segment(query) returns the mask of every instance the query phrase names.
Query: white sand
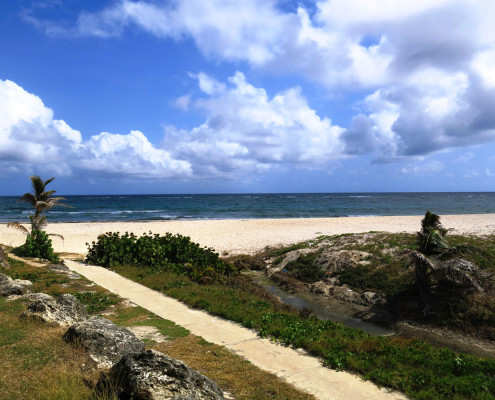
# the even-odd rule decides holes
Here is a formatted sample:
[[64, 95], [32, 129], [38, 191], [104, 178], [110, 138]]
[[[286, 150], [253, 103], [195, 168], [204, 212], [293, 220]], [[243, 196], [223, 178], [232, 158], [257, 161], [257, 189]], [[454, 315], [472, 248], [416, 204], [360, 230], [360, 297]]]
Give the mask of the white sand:
[[[62, 235], [64, 240], [54, 236], [52, 240], [55, 252], [86, 253], [87, 249], [86, 243], [96, 241], [98, 235], [107, 232], [134, 232], [137, 236], [150, 231], [163, 235], [168, 232], [190, 236], [192, 240], [204, 246], [212, 247], [220, 253], [228, 252], [229, 254], [254, 253], [268, 246], [287, 245], [316, 238], [321, 235], [329, 235], [375, 231], [396, 232], [415, 232], [419, 230], [422, 216], [389, 216], [383, 217], [310, 218], [306, 219], [274, 219], [228, 220], [168, 221], [133, 222], [53, 223], [48, 225], [47, 232]], [[472, 214], [468, 215], [446, 215], [441, 217], [442, 224], [447, 228], [452, 228], [452, 233], [482, 235], [495, 233], [495, 214]], [[0, 243], [11, 246], [21, 245], [25, 239], [25, 234], [11, 228], [7, 228], [6, 224], [0, 224]]]

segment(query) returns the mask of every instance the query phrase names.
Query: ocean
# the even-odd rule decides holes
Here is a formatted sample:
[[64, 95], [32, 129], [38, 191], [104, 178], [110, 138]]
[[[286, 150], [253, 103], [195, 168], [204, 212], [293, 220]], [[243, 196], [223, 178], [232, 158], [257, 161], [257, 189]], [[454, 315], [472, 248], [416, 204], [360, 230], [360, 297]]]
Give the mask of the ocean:
[[[335, 193], [303, 194], [240, 194], [144, 195], [93, 195], [67, 196], [64, 202], [73, 208], [67, 208], [58, 206], [47, 212], [48, 222], [128, 221], [145, 220], [180, 220], [290, 218], [335, 217], [407, 215], [422, 215], [428, 210], [440, 215], [445, 214], [472, 214], [495, 213], [495, 192], [473, 193]], [[28, 222], [32, 210], [28, 204], [18, 202], [19, 197], [0, 197], [0, 222]]]

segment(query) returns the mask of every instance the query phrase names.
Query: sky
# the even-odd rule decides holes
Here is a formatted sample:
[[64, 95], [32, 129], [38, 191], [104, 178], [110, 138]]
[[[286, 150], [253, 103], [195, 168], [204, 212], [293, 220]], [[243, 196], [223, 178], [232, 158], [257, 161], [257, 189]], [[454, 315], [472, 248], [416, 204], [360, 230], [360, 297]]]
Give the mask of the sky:
[[29, 176], [57, 177], [49, 186], [61, 194], [332, 192], [495, 191], [495, 2], [491, 0], [281, 0], [18, 0], [0, 1], [0, 195], [18, 195], [30, 190]]

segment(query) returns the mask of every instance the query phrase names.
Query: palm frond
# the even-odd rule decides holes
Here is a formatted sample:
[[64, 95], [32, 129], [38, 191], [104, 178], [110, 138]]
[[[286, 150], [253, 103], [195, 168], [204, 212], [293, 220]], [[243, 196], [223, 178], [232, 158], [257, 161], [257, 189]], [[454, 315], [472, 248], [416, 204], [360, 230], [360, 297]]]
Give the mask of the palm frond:
[[44, 181], [37, 175], [35, 175], [30, 178], [32, 182], [33, 191], [34, 196], [38, 198], [44, 191], [45, 187], [46, 186]]
[[7, 224], [7, 227], [10, 227], [19, 230], [24, 233], [27, 234], [29, 234], [29, 230], [19, 223], [17, 222], [12, 222]]
[[422, 232], [425, 233], [429, 230], [432, 229], [436, 229], [438, 230], [442, 228], [440, 222], [440, 216], [436, 214], [432, 213], [428, 210], [425, 214], [424, 218], [422, 219], [421, 224]]
[[47, 235], [50, 236], [54, 236], [59, 238], [64, 241], [64, 236], [60, 234], [55, 234], [51, 233]]
[[25, 193], [24, 196], [23, 194], [19, 200], [20, 201], [26, 202], [31, 204], [31, 205], [35, 206], [36, 202], [37, 201], [35, 196], [33, 194], [29, 193]]

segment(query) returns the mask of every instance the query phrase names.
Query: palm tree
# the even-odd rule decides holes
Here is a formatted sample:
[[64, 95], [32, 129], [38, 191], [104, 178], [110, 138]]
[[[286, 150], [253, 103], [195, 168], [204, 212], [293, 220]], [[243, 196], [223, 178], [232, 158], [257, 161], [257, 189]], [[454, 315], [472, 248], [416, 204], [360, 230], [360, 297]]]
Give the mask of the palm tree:
[[418, 250], [422, 253], [426, 255], [441, 254], [451, 249], [445, 239], [445, 237], [449, 230], [443, 227], [440, 222], [440, 217], [436, 214], [427, 211], [421, 222], [421, 231], [417, 232], [417, 236]]
[[445, 237], [449, 230], [444, 228], [441, 224], [439, 216], [427, 211], [421, 222], [421, 231], [417, 232], [417, 238], [418, 250], [411, 253], [413, 259], [415, 263], [415, 270], [416, 280], [424, 305], [423, 312], [425, 316], [434, 315], [433, 306], [434, 301], [431, 289], [432, 285], [431, 280], [434, 278], [448, 282], [455, 287], [460, 288], [469, 288], [479, 292], [483, 291], [484, 280], [487, 276], [481, 272], [475, 264], [457, 257], [459, 254], [479, 251], [471, 246], [460, 246], [456, 247], [450, 246], [445, 239]]
[[[23, 201], [32, 205], [34, 209], [34, 214], [30, 216], [31, 228], [31, 232], [42, 230], [47, 225], [45, 212], [57, 205], [68, 207], [70, 206], [59, 202], [66, 199], [63, 197], [52, 197], [57, 192], [54, 190], [45, 191], [47, 185], [55, 179], [54, 177], [45, 181], [42, 180], [38, 175], [30, 176], [32, 183], [32, 192], [23, 194], [19, 201]], [[28, 233], [27, 229], [18, 223], [11, 223], [8, 225]]]
[[45, 212], [58, 204], [59, 205], [69, 207], [69, 206], [58, 202], [66, 199], [62, 197], [52, 197], [57, 192], [54, 190], [45, 191], [47, 185], [55, 179], [54, 177], [45, 181], [42, 180], [38, 175], [30, 177], [32, 184], [32, 193], [25, 193], [19, 200], [30, 204], [34, 207], [35, 211], [34, 215], [30, 216], [32, 230], [41, 230], [47, 225]]

